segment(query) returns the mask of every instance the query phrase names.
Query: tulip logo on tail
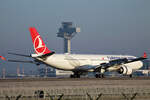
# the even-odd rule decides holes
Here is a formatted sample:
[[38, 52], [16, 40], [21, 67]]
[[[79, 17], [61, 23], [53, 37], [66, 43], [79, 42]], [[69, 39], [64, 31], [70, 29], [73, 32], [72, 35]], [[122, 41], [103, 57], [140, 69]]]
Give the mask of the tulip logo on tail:
[[39, 34], [35, 39], [34, 42], [34, 48], [37, 54], [44, 54], [45, 50], [46, 52], [46, 47], [43, 41], [40, 36]]

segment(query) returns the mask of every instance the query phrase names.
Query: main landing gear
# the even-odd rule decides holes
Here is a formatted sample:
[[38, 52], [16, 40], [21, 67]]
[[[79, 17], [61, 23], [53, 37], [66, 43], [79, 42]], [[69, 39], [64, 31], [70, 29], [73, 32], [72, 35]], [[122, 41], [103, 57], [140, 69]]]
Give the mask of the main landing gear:
[[128, 76], [131, 78], [134, 76], [131, 74]]
[[104, 74], [95, 74], [95, 77], [98, 78], [104, 78]]
[[70, 75], [70, 78], [80, 78], [80, 75], [78, 74], [74, 74]]
[[75, 74], [71, 74], [70, 77], [71, 78], [80, 78], [80, 74], [78, 73], [73, 73]]

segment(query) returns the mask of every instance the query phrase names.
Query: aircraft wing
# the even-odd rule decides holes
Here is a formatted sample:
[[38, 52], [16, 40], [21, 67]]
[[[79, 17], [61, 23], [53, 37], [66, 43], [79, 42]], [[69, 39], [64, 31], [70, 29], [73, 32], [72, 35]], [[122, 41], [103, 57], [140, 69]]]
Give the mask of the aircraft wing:
[[73, 71], [76, 72], [89, 72], [90, 71], [99, 72], [101, 69], [106, 70], [110, 67], [117, 66], [124, 64], [130, 63], [133, 62], [142, 60], [147, 59], [146, 56], [141, 56], [143, 57], [139, 57], [134, 59], [126, 59], [128, 58], [118, 59], [112, 60], [107, 63], [103, 63], [99, 65], [95, 66], [88, 65], [80, 66], [74, 69]]
[[146, 59], [147, 59], [147, 57], [145, 53], [144, 52], [144, 56], [133, 59], [129, 60], [131, 59], [124, 58], [122, 59], [117, 59], [109, 61], [108, 63], [104, 63], [100, 64], [96, 69], [95, 67], [95, 72], [96, 72], [102, 69], [106, 70], [106, 69], [110, 67], [117, 66], [124, 64], [131, 63], [131, 62], [140, 61]]

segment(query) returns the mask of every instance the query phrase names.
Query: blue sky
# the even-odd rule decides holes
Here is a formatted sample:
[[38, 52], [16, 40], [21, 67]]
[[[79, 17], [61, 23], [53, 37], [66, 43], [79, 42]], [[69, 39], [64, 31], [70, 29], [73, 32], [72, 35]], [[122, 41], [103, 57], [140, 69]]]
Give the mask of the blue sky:
[[[150, 53], [150, 11], [149, 13], [150, 5], [150, 0], [1, 0], [0, 3], [0, 54], [9, 58], [15, 58], [24, 59], [19, 57], [13, 56], [7, 54], [8, 51], [27, 54], [34, 52], [30, 35], [28, 28], [32, 26], [36, 27], [39, 32], [49, 48], [53, 50], [57, 53], [63, 53], [63, 39], [56, 37], [56, 34], [61, 26], [61, 21], [71, 21], [75, 24], [73, 25], [81, 28], [81, 32], [76, 35], [72, 40], [72, 53], [99, 54], [128, 54], [137, 56], [141, 56], [145, 50], [148, 53]], [[6, 67], [8, 71], [15, 71], [17, 66], [24, 66], [26, 70], [34, 69], [38, 68], [34, 65], [29, 64], [9, 63], [4, 62], [0, 60], [0, 71], [4, 67]]]

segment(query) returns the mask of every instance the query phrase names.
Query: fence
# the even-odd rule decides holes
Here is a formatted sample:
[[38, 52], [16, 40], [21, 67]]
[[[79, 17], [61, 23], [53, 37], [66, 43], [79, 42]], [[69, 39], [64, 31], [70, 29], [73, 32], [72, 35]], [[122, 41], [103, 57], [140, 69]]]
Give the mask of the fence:
[[0, 100], [150, 100], [150, 89], [148, 88], [62, 88], [64, 89], [56, 88], [25, 88], [20, 88], [6, 89], [6, 88], [0, 90]]

